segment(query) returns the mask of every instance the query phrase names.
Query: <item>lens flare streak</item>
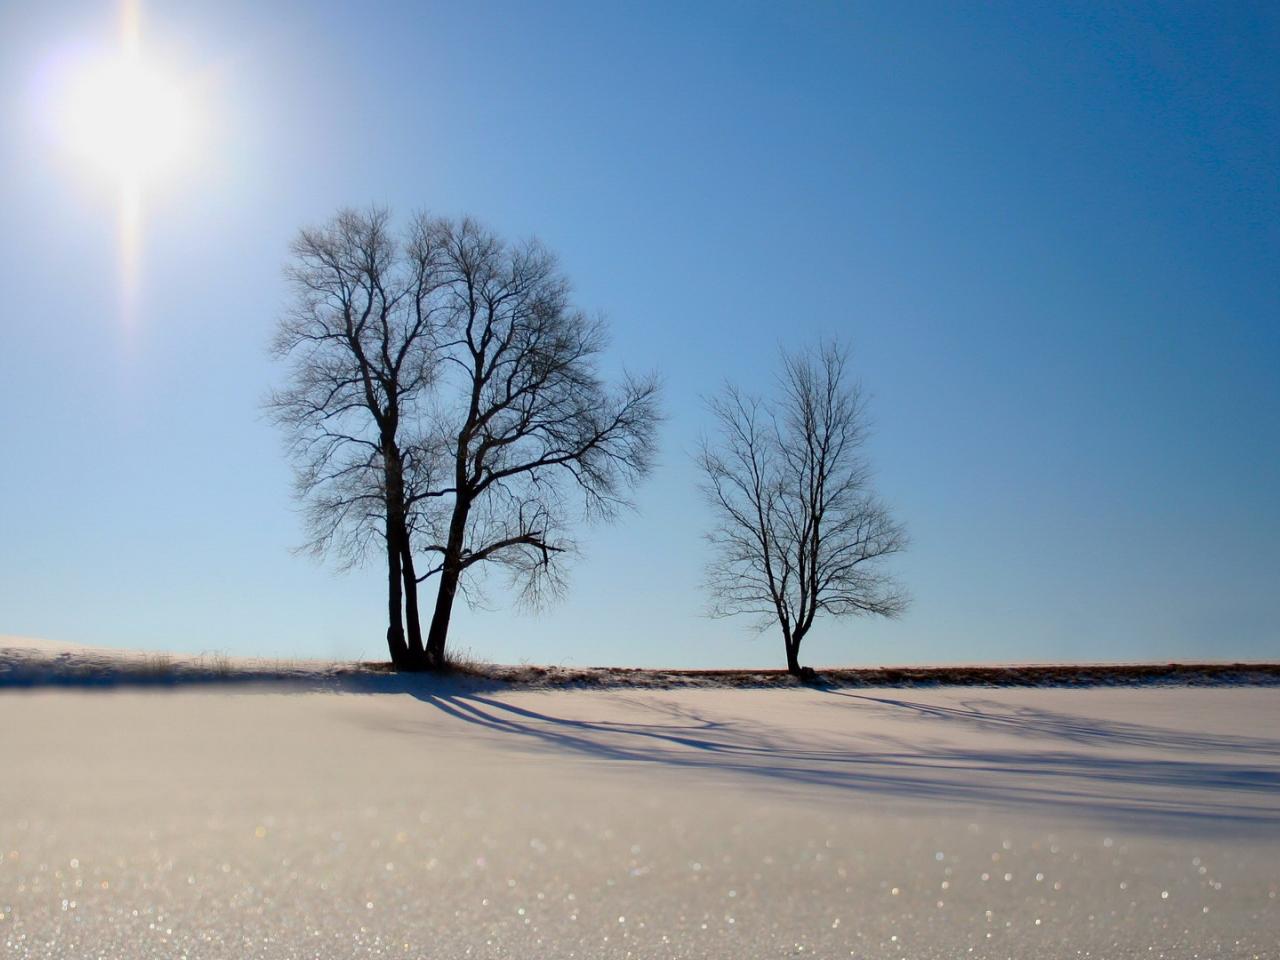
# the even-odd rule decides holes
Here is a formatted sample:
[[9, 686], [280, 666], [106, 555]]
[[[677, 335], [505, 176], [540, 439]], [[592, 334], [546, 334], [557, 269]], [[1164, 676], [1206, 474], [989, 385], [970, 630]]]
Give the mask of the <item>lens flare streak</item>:
[[131, 322], [135, 311], [141, 271], [144, 207], [147, 191], [175, 161], [188, 141], [188, 111], [179, 85], [145, 57], [141, 35], [141, 13], [139, 0], [121, 0], [118, 42], [109, 54], [85, 61], [68, 81], [63, 110], [64, 135], [70, 147], [91, 167], [109, 178], [118, 197], [118, 231], [121, 309], [126, 322]]

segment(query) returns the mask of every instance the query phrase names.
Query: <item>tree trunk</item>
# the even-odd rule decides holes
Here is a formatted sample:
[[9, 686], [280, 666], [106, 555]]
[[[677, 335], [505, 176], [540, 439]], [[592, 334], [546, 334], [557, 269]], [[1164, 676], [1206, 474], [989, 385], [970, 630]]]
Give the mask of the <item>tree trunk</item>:
[[445, 665], [445, 647], [452, 609], [461, 573], [460, 569], [455, 564], [442, 569], [440, 584], [435, 607], [426, 642], [426, 663], [429, 669], [442, 669]]
[[409, 663], [409, 655], [405, 640], [401, 606], [402, 599], [401, 586], [400, 548], [388, 517], [386, 544], [387, 548], [388, 576], [388, 620], [387, 639], [391, 663], [398, 669], [404, 669]]
[[789, 631], [790, 635], [785, 637], [788, 672], [795, 676], [800, 677], [805, 676], [806, 669], [800, 665], [798, 658], [799, 651], [803, 634], [802, 629], [798, 627], [793, 631]]
[[[423, 668], [423, 653], [417, 597], [417, 589], [406, 518], [401, 454], [394, 440], [394, 426], [390, 426], [382, 439], [385, 493], [385, 530], [388, 559], [390, 627], [387, 634], [392, 662], [397, 670], [419, 670]], [[401, 610], [403, 600], [408, 621], [408, 643], [406, 639]]]
[[463, 571], [462, 556], [469, 506], [469, 502], [459, 497], [455, 504], [441, 572], [441, 578], [434, 611], [426, 642], [426, 664], [429, 669], [442, 669], [445, 665], [445, 647], [452, 609], [460, 579]]
[[807, 627], [797, 629], [787, 642], [786, 648], [789, 673], [798, 678], [804, 684], [817, 684], [821, 679], [818, 673], [811, 668], [800, 665], [798, 657], [800, 647], [803, 637], [807, 631]]
[[404, 602], [408, 636], [407, 640], [408, 656], [417, 670], [425, 665], [425, 659], [418, 601], [418, 586], [409, 536], [406, 529], [400, 537], [402, 575], [404, 590]]
[[779, 617], [781, 621], [788, 672], [794, 675], [798, 675], [800, 668], [798, 661], [798, 652], [799, 646], [798, 642], [793, 642], [793, 635], [788, 620], [783, 615], [781, 608], [779, 608]]

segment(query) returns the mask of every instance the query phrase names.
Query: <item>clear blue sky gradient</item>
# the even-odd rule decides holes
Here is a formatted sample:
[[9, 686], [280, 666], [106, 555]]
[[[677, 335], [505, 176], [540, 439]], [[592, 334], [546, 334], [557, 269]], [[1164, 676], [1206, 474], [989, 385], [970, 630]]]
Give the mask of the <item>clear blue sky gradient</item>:
[[350, 204], [475, 214], [509, 236], [537, 235], [560, 253], [583, 306], [607, 312], [615, 335], [609, 366], [662, 371], [667, 389], [661, 465], [620, 524], [588, 531], [567, 599], [536, 617], [511, 610], [499, 582], [489, 592], [494, 609], [459, 616], [451, 640], [488, 660], [653, 665], [778, 665], [781, 643], [742, 620], [707, 620], [699, 584], [707, 520], [688, 453], [707, 421], [698, 399], [725, 379], [767, 386], [778, 349], [833, 334], [849, 341], [876, 420], [870, 448], [882, 492], [909, 525], [914, 545], [895, 565], [917, 599], [901, 622], [828, 622], [806, 643], [808, 663], [1280, 657], [1280, 14], [1274, 3], [1063, 6], [1041, 4], [261, 4], [145, 4], [143, 41], [199, 80], [206, 129], [199, 153], [148, 198], [140, 292], [133, 320], [120, 316], [115, 198], [47, 135], [41, 79], [78, 49], [113, 38], [112, 4], [8, 4], [0, 15], [0, 279], [0, 631], [100, 644], [279, 655], [383, 656], [382, 588], [377, 566], [345, 575], [289, 552], [303, 538], [279, 441], [257, 404], [279, 375], [264, 351], [286, 291], [280, 272], [292, 234]]

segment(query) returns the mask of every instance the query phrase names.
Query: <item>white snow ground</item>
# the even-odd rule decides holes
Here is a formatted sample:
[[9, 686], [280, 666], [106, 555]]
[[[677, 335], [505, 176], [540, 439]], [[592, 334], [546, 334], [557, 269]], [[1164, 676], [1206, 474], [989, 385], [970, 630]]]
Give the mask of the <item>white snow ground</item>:
[[1280, 691], [1272, 688], [511, 691], [475, 683], [420, 682], [369, 693], [173, 686], [158, 690], [0, 689], [0, 955], [15, 958], [676, 957], [1071, 958], [1276, 958], [1280, 953]]

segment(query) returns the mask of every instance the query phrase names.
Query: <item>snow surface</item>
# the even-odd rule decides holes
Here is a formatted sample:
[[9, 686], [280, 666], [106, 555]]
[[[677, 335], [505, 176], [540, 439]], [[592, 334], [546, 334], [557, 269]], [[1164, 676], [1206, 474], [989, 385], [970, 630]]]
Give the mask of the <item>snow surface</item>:
[[[480, 678], [390, 684], [97, 686], [0, 687], [0, 955], [17, 958], [642, 957], [1097, 958], [1276, 958], [1280, 918], [1280, 691], [1274, 687], [675, 689], [515, 689]], [[293, 664], [284, 671], [332, 673], [333, 666]], [[173, 677], [173, 662], [151, 666], [154, 675]]]

